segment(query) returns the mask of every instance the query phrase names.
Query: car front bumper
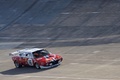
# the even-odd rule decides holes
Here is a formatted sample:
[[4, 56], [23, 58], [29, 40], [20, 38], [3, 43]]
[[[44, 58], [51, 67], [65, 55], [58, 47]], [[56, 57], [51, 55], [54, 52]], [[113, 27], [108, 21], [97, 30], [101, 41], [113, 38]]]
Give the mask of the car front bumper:
[[58, 66], [61, 64], [59, 63], [53, 65], [52, 64], [48, 66], [40, 66], [41, 69], [46, 69]]

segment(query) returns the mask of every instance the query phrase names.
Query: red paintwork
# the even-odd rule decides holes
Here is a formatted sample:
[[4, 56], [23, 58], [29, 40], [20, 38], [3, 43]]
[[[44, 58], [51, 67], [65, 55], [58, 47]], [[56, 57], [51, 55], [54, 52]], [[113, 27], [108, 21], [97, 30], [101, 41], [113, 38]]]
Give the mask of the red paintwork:
[[[40, 65], [41, 66], [47, 66], [48, 63], [54, 59], [59, 60], [63, 61], [62, 60], [62, 57], [56, 54], [51, 54], [47, 55], [47, 58], [43, 57], [45, 56], [38, 58], [31, 58], [33, 63], [32, 67], [33, 66], [36, 64], [34, 63], [36, 63]], [[24, 57], [17, 56], [13, 56], [12, 59], [14, 62], [17, 62], [22, 65], [29, 65], [28, 62], [28, 58]]]

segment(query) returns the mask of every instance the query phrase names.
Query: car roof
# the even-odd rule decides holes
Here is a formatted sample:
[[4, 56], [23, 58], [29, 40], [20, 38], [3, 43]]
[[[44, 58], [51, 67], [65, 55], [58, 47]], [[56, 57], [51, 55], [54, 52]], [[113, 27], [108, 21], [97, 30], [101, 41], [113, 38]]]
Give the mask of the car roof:
[[22, 52], [27, 53], [25, 52], [29, 53], [30, 51], [30, 53], [40, 50], [41, 50], [45, 48], [25, 48], [27, 49], [18, 50], [19, 53], [24, 53]]

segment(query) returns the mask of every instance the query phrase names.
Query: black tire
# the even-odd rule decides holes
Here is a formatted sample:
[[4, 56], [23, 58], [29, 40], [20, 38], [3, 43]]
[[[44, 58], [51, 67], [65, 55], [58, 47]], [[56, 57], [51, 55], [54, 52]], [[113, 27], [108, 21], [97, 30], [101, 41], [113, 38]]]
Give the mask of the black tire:
[[37, 69], [41, 69], [40, 65], [37, 63], [35, 63], [35, 68]]
[[16, 68], [21, 68], [22, 66], [22, 65], [15, 61], [14, 63]]

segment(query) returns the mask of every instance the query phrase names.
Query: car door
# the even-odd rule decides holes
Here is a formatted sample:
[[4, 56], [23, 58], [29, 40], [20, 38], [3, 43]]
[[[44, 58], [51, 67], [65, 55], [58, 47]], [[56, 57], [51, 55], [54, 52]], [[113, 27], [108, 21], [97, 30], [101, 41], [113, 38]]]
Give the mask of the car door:
[[31, 53], [28, 53], [27, 56], [27, 63], [29, 66], [33, 66], [34, 65], [33, 62], [33, 58]]

